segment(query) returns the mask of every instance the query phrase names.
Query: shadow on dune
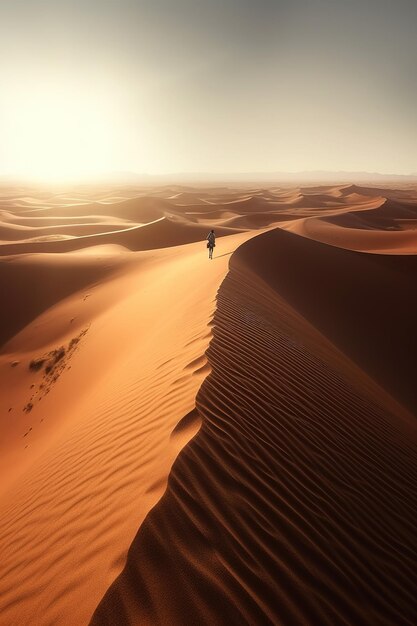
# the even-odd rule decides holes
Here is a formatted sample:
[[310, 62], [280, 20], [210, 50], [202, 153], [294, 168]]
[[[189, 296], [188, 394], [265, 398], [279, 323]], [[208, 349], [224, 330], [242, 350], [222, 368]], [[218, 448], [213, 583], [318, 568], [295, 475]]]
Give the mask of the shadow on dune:
[[228, 256], [232, 254], [232, 252], [229, 252], [219, 255], [213, 257], [213, 260], [215, 260], [219, 258], [221, 258], [225, 256]]
[[[400, 351], [393, 345], [391, 315], [408, 301], [401, 290], [409, 288], [409, 261], [378, 258], [328, 247], [285, 232], [274, 231], [250, 240], [231, 258], [230, 271], [219, 290], [212, 341], [207, 354], [212, 370], [197, 395], [197, 407], [203, 421], [199, 432], [180, 454], [173, 467], [165, 495], [147, 517], [130, 548], [126, 565], [99, 605], [90, 624], [224, 624], [245, 625], [288, 624], [405, 626], [412, 624], [417, 613], [415, 594], [417, 551], [414, 528], [415, 496], [415, 423], [388, 395], [316, 330], [315, 325], [340, 345], [352, 346], [350, 353], [363, 360], [366, 355], [358, 352], [367, 331], [373, 350], [379, 340], [390, 359], [396, 359], [390, 370], [406, 371]], [[403, 344], [414, 309], [406, 313], [404, 328], [396, 328], [398, 342]], [[409, 385], [397, 386], [398, 395], [411, 400]], [[395, 288], [391, 304], [387, 303], [387, 287]], [[368, 368], [375, 367], [375, 356], [367, 361]]]
[[65, 255], [46, 257], [41, 255], [33, 256], [12, 257], [0, 264], [0, 287], [5, 305], [2, 312], [2, 323], [0, 327], [0, 348], [28, 324], [47, 309], [65, 298], [98, 281], [102, 281], [109, 277], [125, 263], [124, 259], [116, 256], [103, 261], [100, 257], [100, 249], [97, 248], [96, 256], [88, 255], [81, 257], [73, 256], [65, 258]]
[[417, 274], [417, 255], [387, 255], [369, 254], [337, 248], [276, 229], [242, 246], [234, 263], [244, 262], [265, 279], [269, 285], [331, 341], [335, 344], [397, 399], [413, 411], [417, 412], [417, 391], [414, 380], [414, 373], [417, 369], [417, 347], [415, 330], [415, 321], [417, 317], [417, 294], [415, 288], [415, 278]]

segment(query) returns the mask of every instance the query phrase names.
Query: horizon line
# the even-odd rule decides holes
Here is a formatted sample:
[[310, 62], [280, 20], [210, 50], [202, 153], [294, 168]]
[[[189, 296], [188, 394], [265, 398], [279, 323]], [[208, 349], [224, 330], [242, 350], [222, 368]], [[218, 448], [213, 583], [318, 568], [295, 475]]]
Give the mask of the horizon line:
[[409, 173], [385, 173], [376, 171], [358, 170], [315, 170], [281, 171], [247, 171], [225, 172], [191, 171], [186, 171], [163, 173], [156, 173], [138, 172], [131, 170], [111, 170], [103, 172], [96, 172], [58, 177], [49, 177], [26, 174], [10, 173], [0, 174], [0, 184], [8, 183], [57, 185], [62, 184], [83, 184], [103, 182], [107, 180], [111, 182], [140, 183], [144, 180], [168, 180], [175, 185], [175, 179], [180, 179], [183, 184], [187, 178], [194, 182], [199, 179], [205, 179], [200, 182], [232, 182], [237, 179], [243, 183], [245, 179], [249, 182], [266, 181], [270, 182], [274, 179], [281, 182], [297, 180], [302, 183], [303, 178], [315, 177], [317, 181], [326, 182], [326, 176], [332, 178], [332, 182], [337, 177], [351, 177], [349, 182], [354, 182], [354, 178], [359, 176], [362, 180], [371, 180], [372, 178], [385, 179], [417, 180], [417, 172]]

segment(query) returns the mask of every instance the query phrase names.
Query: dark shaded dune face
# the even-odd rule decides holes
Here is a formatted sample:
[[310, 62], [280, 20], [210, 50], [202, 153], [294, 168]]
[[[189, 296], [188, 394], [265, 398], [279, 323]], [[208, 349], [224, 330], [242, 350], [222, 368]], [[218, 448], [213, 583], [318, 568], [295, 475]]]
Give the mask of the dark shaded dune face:
[[324, 194], [342, 199], [352, 196], [375, 197], [381, 197], [397, 199], [406, 199], [415, 194], [415, 187], [411, 184], [408, 188], [400, 189], [396, 189], [389, 186], [383, 187], [377, 185], [373, 186], [353, 184], [340, 184], [336, 185], [325, 185], [303, 186], [299, 188], [303, 194], [312, 195]]
[[410, 190], [404, 189], [395, 189], [388, 187], [379, 187], [377, 186], [373, 187], [351, 184], [353, 185], [341, 186], [340, 191], [341, 195], [358, 194], [372, 196], [381, 196], [387, 198], [391, 198], [395, 199], [400, 198], [407, 198], [411, 195], [415, 195], [415, 191], [414, 187]]
[[338, 208], [344, 204], [344, 200], [340, 198], [329, 195], [323, 194], [307, 194], [305, 195], [301, 195], [291, 203], [293, 207], [294, 206], [302, 208], [316, 208], [316, 209], [333, 207]]
[[190, 205], [186, 207], [186, 215], [201, 215], [201, 217], [208, 218], [219, 216], [225, 213], [232, 213], [240, 216], [251, 215], [255, 215], [266, 210], [270, 210], [271, 206], [270, 202], [261, 197], [255, 196], [251, 196], [244, 199], [238, 199], [232, 198], [228, 201], [223, 200], [215, 203], [210, 203], [203, 205]]
[[[350, 212], [339, 215], [334, 215], [323, 217], [323, 221], [345, 228], [357, 229], [372, 230], [376, 229], [375, 223], [365, 215], [362, 213], [369, 213], [360, 211], [358, 212]], [[378, 221], [378, 229], [382, 228], [381, 227], [380, 221]]]
[[387, 199], [377, 210], [370, 212], [371, 215], [386, 219], [417, 218], [417, 198], [416, 198], [403, 201]]
[[363, 187], [356, 185], [336, 185], [331, 186], [324, 185], [322, 186], [300, 187], [301, 196], [317, 200], [320, 207], [320, 200], [322, 199], [336, 204], [346, 203], [352, 198], [360, 198], [364, 201], [369, 200], [369, 197], [376, 197], [381, 196], [385, 197], [381, 189], [374, 189]]
[[78, 258], [67, 258], [61, 257], [50, 259], [43, 256], [26, 256], [8, 259], [8, 261], [0, 263], [0, 291], [6, 305], [2, 307], [0, 331], [0, 347], [44, 311], [70, 295], [97, 281], [102, 280], [123, 264], [123, 260], [117, 258], [109, 259], [104, 262], [100, 259], [100, 253], [97, 249], [97, 258], [92, 257]]
[[247, 243], [241, 250], [239, 258], [250, 260], [254, 271], [262, 274], [273, 288], [278, 292], [307, 319], [395, 397], [413, 411], [417, 411], [417, 393], [414, 374], [417, 370], [417, 350], [415, 328], [417, 316], [417, 293], [415, 287], [415, 278], [417, 274], [417, 257], [413, 255], [372, 255], [333, 247], [280, 230], [274, 230], [260, 238]]
[[406, 201], [385, 200], [379, 207], [365, 211], [352, 211], [339, 215], [332, 216], [324, 218], [328, 222], [333, 223], [346, 228], [359, 228], [379, 230], [397, 230], [417, 228], [417, 199], [409, 199]]
[[250, 229], [256, 229], [265, 228], [282, 221], [287, 221], [295, 219], [292, 213], [287, 214], [284, 212], [275, 211], [277, 212], [262, 212], [236, 216], [228, 219], [222, 223], [224, 226], [240, 228], [249, 230]]
[[301, 188], [298, 190], [293, 190], [291, 194], [278, 194], [273, 197], [269, 197], [267, 205], [271, 210], [274, 206], [278, 210], [289, 209], [298, 210], [307, 209], [314, 210], [318, 216], [324, 211], [331, 209], [336, 210], [349, 208], [349, 206], [357, 206], [365, 208], [377, 206], [384, 200], [378, 193], [370, 194], [361, 193], [360, 188], [351, 189], [346, 193], [342, 193], [345, 188], [341, 187], [330, 188], [328, 187], [314, 187], [312, 188]]
[[336, 195], [340, 195], [341, 189], [341, 185], [313, 185], [309, 186], [300, 186], [300, 192], [304, 194], [319, 194]]
[[269, 205], [264, 199], [259, 197], [250, 196], [244, 199], [236, 199], [232, 198], [227, 202], [221, 202], [217, 203], [217, 207], [222, 210], [228, 210], [232, 211], [236, 213], [249, 213], [256, 212], [260, 210], [264, 210]]
[[[207, 354], [212, 370], [199, 391], [196, 405], [203, 420], [200, 432], [182, 451], [173, 468], [165, 495], [144, 521], [130, 549], [125, 569], [108, 591], [92, 618], [92, 625], [137, 624], [329, 625], [410, 625], [416, 622], [417, 602], [415, 597], [417, 548], [413, 522], [416, 508], [415, 427], [387, 395], [284, 301], [260, 260], [264, 249], [292, 244], [266, 234], [246, 243], [232, 259], [231, 270], [219, 290], [213, 338]], [[280, 273], [279, 257], [275, 258], [274, 273]], [[272, 253], [262, 261], [273, 261]]]

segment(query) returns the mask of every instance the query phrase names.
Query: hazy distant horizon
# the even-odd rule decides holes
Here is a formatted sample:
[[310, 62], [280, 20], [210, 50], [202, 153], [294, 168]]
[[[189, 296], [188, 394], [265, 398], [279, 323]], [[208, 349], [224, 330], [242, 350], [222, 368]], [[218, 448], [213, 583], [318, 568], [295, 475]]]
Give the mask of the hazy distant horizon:
[[[176, 172], [164, 174], [150, 174], [130, 171], [122, 172], [107, 172], [94, 176], [76, 177], [62, 182], [54, 181], [59, 185], [63, 184], [76, 185], [84, 185], [106, 183], [117, 185], [130, 185], [163, 184], [180, 185], [232, 183], [247, 184], [302, 183], [370, 183], [417, 183], [417, 173], [403, 174], [383, 173], [379, 172], [328, 170], [330, 171], [309, 170], [296, 172]], [[48, 186], [47, 181], [39, 180], [36, 176], [32, 178], [17, 175], [13, 176], [0, 174], [0, 184]]]

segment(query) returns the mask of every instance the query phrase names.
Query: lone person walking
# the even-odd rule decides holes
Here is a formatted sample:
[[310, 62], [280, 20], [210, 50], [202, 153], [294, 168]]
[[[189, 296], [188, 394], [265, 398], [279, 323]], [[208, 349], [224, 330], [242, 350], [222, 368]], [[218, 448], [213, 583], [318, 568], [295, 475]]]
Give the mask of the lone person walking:
[[207, 237], [207, 247], [209, 250], [209, 259], [213, 259], [213, 250], [216, 244], [215, 243], [215, 235], [214, 230], [211, 230]]

